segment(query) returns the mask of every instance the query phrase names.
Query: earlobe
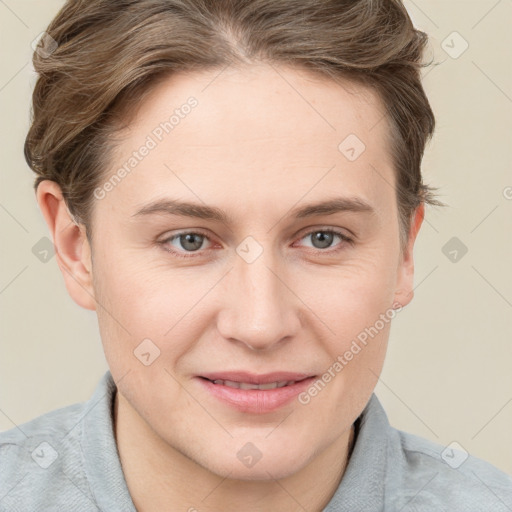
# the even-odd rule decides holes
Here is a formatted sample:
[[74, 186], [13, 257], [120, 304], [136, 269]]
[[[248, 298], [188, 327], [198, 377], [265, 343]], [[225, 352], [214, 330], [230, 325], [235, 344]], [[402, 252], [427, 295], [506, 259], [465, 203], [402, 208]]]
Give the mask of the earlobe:
[[394, 301], [403, 307], [410, 303], [414, 295], [414, 259], [413, 254], [414, 244], [423, 221], [424, 217], [424, 203], [421, 203], [414, 212], [409, 231], [408, 241], [399, 265], [397, 276], [397, 280]]
[[70, 295], [75, 302], [86, 309], [95, 310], [96, 306], [92, 277], [92, 269], [91, 252], [84, 225], [77, 225], [72, 217], [64, 200], [61, 189], [57, 183], [50, 180], [44, 180], [38, 186], [36, 193], [37, 201], [47, 224], [55, 247], [56, 257], [59, 267], [63, 275], [66, 287]]

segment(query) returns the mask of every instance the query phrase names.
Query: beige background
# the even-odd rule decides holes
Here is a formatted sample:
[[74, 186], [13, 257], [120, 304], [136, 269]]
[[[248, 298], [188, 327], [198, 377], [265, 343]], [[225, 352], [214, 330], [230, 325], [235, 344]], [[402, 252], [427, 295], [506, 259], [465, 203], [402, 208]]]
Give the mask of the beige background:
[[[416, 25], [431, 36], [431, 49], [439, 65], [425, 70], [425, 86], [437, 118], [437, 133], [425, 156], [424, 171], [428, 183], [441, 188], [442, 199], [451, 206], [444, 209], [429, 209], [416, 247], [416, 297], [394, 322], [386, 364], [376, 391], [395, 427], [446, 445], [455, 440], [469, 452], [512, 474], [512, 269], [512, 73], [510, 61], [512, 0], [417, 0], [405, 2]], [[80, 309], [68, 296], [54, 257], [44, 264], [31, 252], [34, 245], [49, 234], [36, 203], [32, 187], [33, 175], [23, 159], [23, 142], [28, 127], [30, 94], [35, 78], [30, 64], [31, 42], [43, 31], [63, 2], [59, 0], [0, 0], [0, 41], [2, 50], [0, 71], [1, 167], [0, 221], [2, 237], [0, 287], [1, 315], [0, 352], [0, 431], [56, 408], [87, 399], [106, 368], [94, 313]], [[455, 236], [468, 248], [468, 253], [453, 263], [441, 250]], [[464, 43], [453, 31], [457, 31], [470, 47], [458, 57]]]

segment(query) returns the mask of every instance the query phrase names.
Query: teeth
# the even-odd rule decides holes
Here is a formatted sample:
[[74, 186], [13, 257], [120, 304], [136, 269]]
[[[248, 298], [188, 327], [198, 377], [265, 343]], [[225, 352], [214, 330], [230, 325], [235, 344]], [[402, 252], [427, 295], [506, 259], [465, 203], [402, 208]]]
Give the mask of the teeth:
[[[247, 383], [245, 383], [241, 382], [243, 383], [238, 383], [239, 385], [238, 387], [241, 389], [245, 390], [252, 389], [259, 389], [259, 385], [255, 384]], [[269, 389], [271, 388], [267, 388], [265, 389]]]
[[233, 381], [226, 380], [222, 383], [226, 386], [234, 388], [240, 388], [240, 383]]
[[257, 385], [257, 389], [265, 390], [272, 389], [279, 387], [279, 383], [275, 382], [271, 383], [268, 383]]
[[268, 390], [282, 387], [291, 385], [295, 383], [295, 381], [284, 381], [261, 384], [257, 384], [240, 382], [231, 381], [227, 380], [214, 380], [213, 383], [215, 384], [219, 384], [234, 388], [246, 390]]

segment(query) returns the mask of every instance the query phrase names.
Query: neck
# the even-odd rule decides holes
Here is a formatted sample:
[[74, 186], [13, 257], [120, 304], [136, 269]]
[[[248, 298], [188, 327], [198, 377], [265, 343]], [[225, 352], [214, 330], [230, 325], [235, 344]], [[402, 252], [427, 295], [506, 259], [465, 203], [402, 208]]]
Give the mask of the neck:
[[175, 449], [160, 438], [128, 403], [125, 399], [116, 392], [114, 406], [114, 431], [124, 475], [133, 502], [138, 512], [154, 512], [164, 510], [180, 510], [192, 512], [233, 512], [241, 510], [249, 512], [260, 512], [270, 510], [304, 511], [322, 511], [331, 499], [343, 477], [354, 441], [354, 425], [345, 432], [301, 470], [285, 478], [264, 480], [239, 480], [220, 476], [209, 471]]

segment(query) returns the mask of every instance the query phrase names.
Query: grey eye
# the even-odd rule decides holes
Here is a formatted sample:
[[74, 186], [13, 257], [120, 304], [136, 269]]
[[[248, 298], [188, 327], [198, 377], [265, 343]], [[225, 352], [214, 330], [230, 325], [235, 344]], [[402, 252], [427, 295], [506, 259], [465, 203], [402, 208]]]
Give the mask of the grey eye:
[[179, 240], [180, 248], [188, 251], [196, 251], [202, 247], [205, 236], [200, 234], [194, 233], [187, 233], [185, 234], [176, 235], [172, 240]]
[[335, 236], [342, 238], [336, 233], [324, 230], [319, 230], [310, 233], [304, 237], [305, 239], [310, 238], [312, 242], [313, 247], [318, 249], [322, 249], [329, 248], [332, 244]]

